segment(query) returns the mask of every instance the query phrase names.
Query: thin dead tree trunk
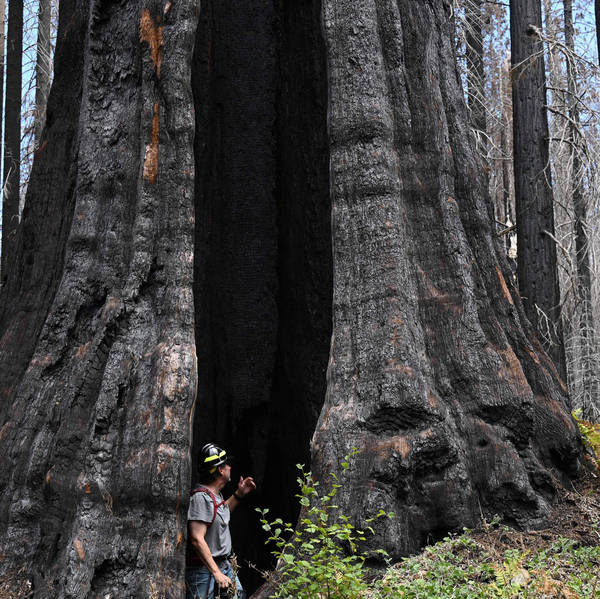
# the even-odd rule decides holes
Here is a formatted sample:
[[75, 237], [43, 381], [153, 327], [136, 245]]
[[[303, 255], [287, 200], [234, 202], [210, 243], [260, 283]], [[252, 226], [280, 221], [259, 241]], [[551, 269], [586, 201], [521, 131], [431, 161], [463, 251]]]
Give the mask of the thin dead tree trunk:
[[583, 166], [581, 158], [585, 142], [581, 134], [577, 73], [575, 61], [575, 48], [572, 0], [563, 0], [565, 36], [565, 45], [570, 54], [567, 57], [567, 94], [569, 145], [571, 155], [572, 173], [570, 180], [575, 218], [575, 243], [577, 291], [577, 302], [580, 307], [580, 317], [578, 334], [581, 340], [581, 358], [582, 382], [581, 407], [585, 417], [591, 418], [598, 408], [598, 373], [595, 369], [597, 348], [595, 328], [592, 306], [592, 280], [590, 264], [589, 240], [587, 233], [587, 206], [583, 183]]
[[[503, 190], [502, 198], [504, 221], [507, 226], [514, 226], [515, 222], [512, 190], [513, 178], [511, 170], [512, 160], [512, 138], [510, 134], [512, 130], [512, 98], [510, 68], [510, 59], [506, 58], [502, 65], [500, 77], [501, 83], [502, 104], [501, 117], [502, 121], [501, 136], [501, 155], [502, 163], [501, 170], [502, 174]], [[514, 238], [514, 233], [507, 233], [504, 237], [504, 243], [510, 263], [514, 265], [515, 256], [511, 254], [511, 248]]]
[[596, 31], [597, 41], [598, 59], [600, 65], [600, 0], [595, 0], [595, 13]]
[[36, 75], [35, 113], [34, 126], [34, 149], [39, 148], [42, 142], [42, 136], [46, 118], [46, 107], [50, 88], [51, 72], [51, 0], [39, 0], [38, 7], [38, 33], [37, 42]]
[[485, 161], [487, 157], [487, 132], [485, 92], [484, 50], [483, 45], [483, 23], [482, 0], [467, 0], [465, 7], [465, 20], [466, 32], [465, 36], [466, 48], [467, 80], [467, 100], [470, 113], [471, 125], [475, 132], [477, 143], [476, 148]]
[[566, 380], [566, 367], [560, 309], [560, 297], [557, 264], [557, 251], [554, 236], [554, 204], [549, 159], [549, 135], [546, 108], [546, 90], [543, 47], [540, 37], [542, 18], [540, 0], [511, 0], [510, 6], [511, 24], [511, 57], [513, 69], [513, 131], [517, 238], [518, 250], [517, 255], [519, 288], [528, 317], [546, 343], [547, 347], [562, 380]]
[[10, 268], [14, 265], [19, 219], [20, 181], [21, 106], [22, 72], [23, 10], [23, 0], [9, 0], [8, 7], [8, 14], [6, 76], [6, 87], [4, 119], [3, 201], [2, 222], [2, 241], [0, 271], [0, 285], [4, 287]]

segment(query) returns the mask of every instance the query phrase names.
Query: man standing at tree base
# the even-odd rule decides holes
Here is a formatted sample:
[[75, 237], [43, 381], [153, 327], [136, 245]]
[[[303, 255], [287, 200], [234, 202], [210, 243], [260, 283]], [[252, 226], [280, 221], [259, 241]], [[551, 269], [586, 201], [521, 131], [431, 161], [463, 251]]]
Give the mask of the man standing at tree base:
[[243, 599], [245, 594], [234, 572], [230, 561], [232, 550], [231, 537], [229, 528], [230, 514], [245, 496], [256, 488], [252, 477], [240, 478], [236, 491], [225, 501], [221, 494], [222, 489], [230, 481], [231, 471], [230, 459], [224, 450], [209, 442], [200, 449], [198, 464], [198, 472], [201, 483], [193, 486], [188, 515], [188, 549], [186, 557], [186, 599], [215, 599], [215, 590], [235, 588], [237, 597]]

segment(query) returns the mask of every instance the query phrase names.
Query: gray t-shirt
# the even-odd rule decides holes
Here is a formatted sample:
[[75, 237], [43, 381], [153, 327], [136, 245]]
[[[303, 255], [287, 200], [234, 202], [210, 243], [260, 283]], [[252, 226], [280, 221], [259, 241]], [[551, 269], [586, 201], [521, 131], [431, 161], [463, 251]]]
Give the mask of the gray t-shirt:
[[[216, 516], [213, 522], [214, 506], [213, 501], [208, 493], [204, 492], [195, 492], [191, 498], [188, 513], [188, 520], [199, 521], [205, 522], [209, 525], [206, 532], [205, 539], [212, 554], [213, 558], [225, 557], [230, 555], [232, 548], [231, 537], [229, 529], [230, 515], [229, 507], [226, 503], [218, 507]], [[216, 494], [215, 498], [218, 504], [222, 502], [223, 498], [221, 494]], [[197, 488], [203, 485], [197, 485], [193, 488]]]

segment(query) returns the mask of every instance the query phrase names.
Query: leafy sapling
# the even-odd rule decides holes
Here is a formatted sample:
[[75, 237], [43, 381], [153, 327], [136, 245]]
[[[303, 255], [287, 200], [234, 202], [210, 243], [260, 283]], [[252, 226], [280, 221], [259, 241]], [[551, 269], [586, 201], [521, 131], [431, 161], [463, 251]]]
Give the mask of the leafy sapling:
[[[381, 510], [375, 516], [366, 520], [364, 530], [356, 528], [345, 515], [341, 513], [334, 501], [338, 491], [342, 486], [335, 474], [331, 473], [332, 480], [331, 489], [324, 494], [319, 494], [319, 482], [314, 480], [311, 471], [305, 471], [304, 465], [297, 464], [300, 475], [297, 479], [299, 490], [298, 497], [301, 508], [301, 515], [296, 528], [278, 518], [268, 521], [268, 509], [256, 509], [261, 515], [262, 528], [270, 535], [267, 542], [276, 546], [273, 553], [278, 563], [276, 575], [278, 586], [273, 597], [285, 599], [358, 599], [366, 596], [368, 585], [365, 579], [364, 565], [367, 554], [360, 550], [360, 543], [366, 540], [366, 533], [375, 534], [371, 524], [375, 519], [394, 515]], [[342, 475], [350, 468], [350, 460], [359, 452], [355, 447], [341, 462]], [[386, 551], [376, 550], [378, 554], [387, 557]]]

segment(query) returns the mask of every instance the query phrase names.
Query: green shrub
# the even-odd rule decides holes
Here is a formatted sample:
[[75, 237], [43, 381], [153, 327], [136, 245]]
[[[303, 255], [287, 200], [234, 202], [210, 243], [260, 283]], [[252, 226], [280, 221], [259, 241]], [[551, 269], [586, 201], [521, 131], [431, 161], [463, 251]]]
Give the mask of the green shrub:
[[581, 410], [577, 410], [572, 414], [578, 425], [582, 438], [585, 447], [592, 450], [595, 455], [596, 461], [596, 466], [600, 469], [600, 424], [587, 421], [581, 418]]
[[[369, 588], [364, 575], [364, 563], [367, 555], [360, 550], [359, 543], [366, 540], [366, 533], [374, 534], [371, 522], [376, 518], [394, 516], [381, 510], [375, 517], [366, 520], [364, 530], [356, 528], [334, 503], [335, 496], [341, 486], [335, 474], [331, 474], [333, 481], [329, 493], [319, 494], [319, 483], [313, 479], [311, 472], [306, 472], [303, 465], [297, 464], [300, 474], [297, 480], [301, 491], [297, 494], [301, 508], [301, 515], [296, 528], [278, 518], [272, 521], [267, 520], [268, 509], [256, 509], [261, 515], [262, 528], [270, 535], [267, 542], [275, 545], [276, 549], [272, 552], [278, 561], [276, 574], [278, 586], [273, 597], [288, 599], [363, 599], [367, 594]], [[349, 467], [351, 458], [358, 452], [355, 448], [344, 460], [341, 465], [343, 474]], [[386, 556], [383, 550], [377, 552]]]

